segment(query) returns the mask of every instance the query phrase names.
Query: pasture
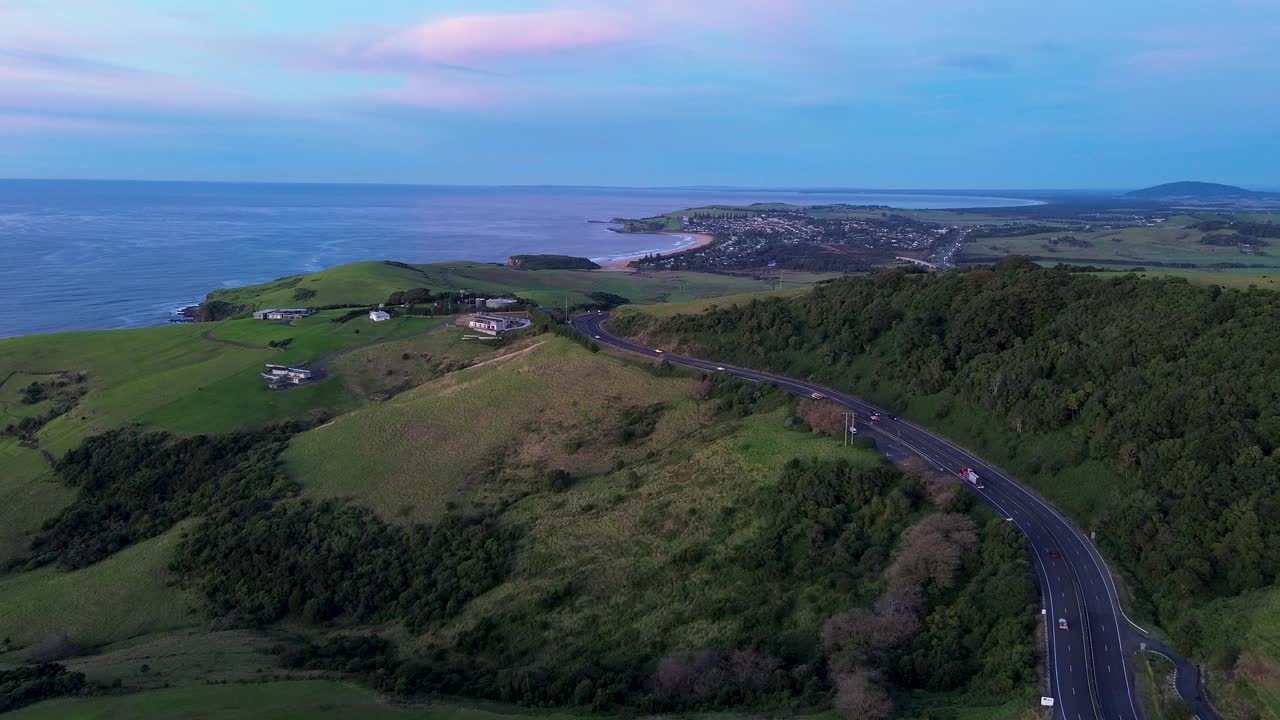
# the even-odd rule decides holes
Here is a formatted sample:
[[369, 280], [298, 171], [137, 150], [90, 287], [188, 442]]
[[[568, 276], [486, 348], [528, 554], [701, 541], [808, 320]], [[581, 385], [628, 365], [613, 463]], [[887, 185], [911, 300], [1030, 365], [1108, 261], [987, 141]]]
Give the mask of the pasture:
[[[380, 262], [353, 263], [306, 275], [290, 277], [264, 284], [213, 292], [209, 298], [257, 308], [324, 305], [343, 303], [373, 304], [383, 302], [394, 291], [421, 287], [436, 291], [461, 291], [494, 296], [517, 295], [550, 307], [590, 302], [590, 292], [609, 292], [643, 304], [695, 299], [770, 288], [768, 279], [692, 272], [662, 272], [644, 273], [565, 270], [526, 271], [489, 263], [458, 261], [423, 265]], [[315, 295], [303, 300], [296, 299], [294, 294], [300, 286], [314, 291]]]

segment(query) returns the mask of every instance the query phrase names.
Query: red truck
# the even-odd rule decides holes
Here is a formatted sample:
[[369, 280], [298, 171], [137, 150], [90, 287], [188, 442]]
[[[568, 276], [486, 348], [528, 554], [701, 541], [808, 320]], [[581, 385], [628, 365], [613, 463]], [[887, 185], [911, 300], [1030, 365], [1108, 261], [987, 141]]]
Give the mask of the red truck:
[[962, 468], [958, 474], [961, 478], [979, 490], [985, 487], [979, 475], [970, 468]]

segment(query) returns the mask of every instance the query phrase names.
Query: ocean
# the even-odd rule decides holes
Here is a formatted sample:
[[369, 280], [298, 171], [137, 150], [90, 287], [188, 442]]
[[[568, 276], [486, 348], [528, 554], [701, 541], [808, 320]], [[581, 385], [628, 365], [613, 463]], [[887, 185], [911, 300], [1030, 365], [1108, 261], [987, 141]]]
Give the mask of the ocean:
[[842, 202], [912, 208], [990, 207], [1028, 204], [1016, 199], [966, 196], [771, 191], [541, 187], [475, 187], [0, 180], [0, 337], [73, 330], [126, 328], [167, 323], [177, 309], [199, 302], [211, 290], [263, 282], [354, 261], [390, 259], [415, 263], [462, 259], [502, 263], [512, 254], [551, 253], [606, 259], [674, 249], [686, 241], [670, 235], [621, 235], [594, 221], [649, 216], [686, 207], [717, 203], [788, 202], [803, 204]]

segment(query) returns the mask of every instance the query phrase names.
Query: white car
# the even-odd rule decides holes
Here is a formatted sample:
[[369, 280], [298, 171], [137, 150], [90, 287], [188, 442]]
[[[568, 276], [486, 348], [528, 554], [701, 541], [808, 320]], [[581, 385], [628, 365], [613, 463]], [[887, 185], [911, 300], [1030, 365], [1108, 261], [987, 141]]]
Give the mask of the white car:
[[850, 427], [848, 432], [852, 435], [858, 435], [859, 430], [855, 427]]
[[597, 335], [593, 335], [594, 339], [601, 339], [601, 336]]
[[813, 392], [811, 395], [812, 400], [813, 399], [824, 399], [825, 397], [826, 396], [821, 393], [817, 392]]
[[1065, 631], [1068, 630], [1068, 621], [1064, 618], [1058, 618], [1058, 626], [1061, 631]]
[[727, 369], [726, 368], [719, 366], [715, 367], [716, 371], [723, 372]]
[[660, 349], [656, 349], [655, 352], [660, 354], [664, 352], [664, 351]]

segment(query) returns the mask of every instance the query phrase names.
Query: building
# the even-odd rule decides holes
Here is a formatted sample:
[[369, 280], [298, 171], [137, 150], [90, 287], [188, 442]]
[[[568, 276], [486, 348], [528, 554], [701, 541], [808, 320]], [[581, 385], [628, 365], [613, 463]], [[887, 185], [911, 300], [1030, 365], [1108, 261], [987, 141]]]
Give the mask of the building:
[[272, 389], [279, 389], [292, 385], [300, 385], [310, 381], [314, 375], [310, 369], [269, 364], [261, 375]]
[[391, 318], [390, 314], [381, 310], [374, 310], [369, 313], [370, 320], [377, 322], [387, 321]]
[[479, 314], [472, 317], [468, 324], [470, 328], [485, 333], [495, 335], [517, 327], [522, 323], [513, 318], [502, 316]]
[[295, 308], [293, 309], [267, 309], [254, 312], [253, 317], [259, 320], [288, 320], [299, 319], [307, 317], [311, 314], [310, 310], [303, 308]]
[[485, 307], [492, 309], [500, 308], [518, 304], [519, 300], [512, 298], [490, 298], [485, 301]]

